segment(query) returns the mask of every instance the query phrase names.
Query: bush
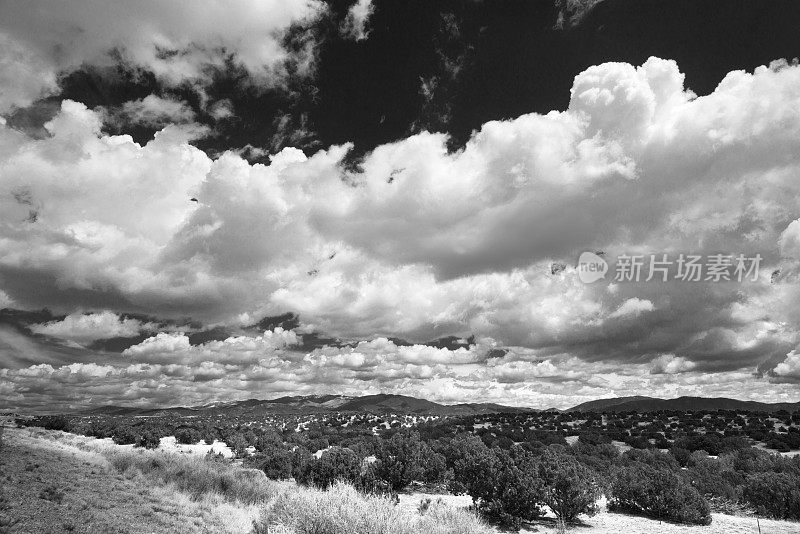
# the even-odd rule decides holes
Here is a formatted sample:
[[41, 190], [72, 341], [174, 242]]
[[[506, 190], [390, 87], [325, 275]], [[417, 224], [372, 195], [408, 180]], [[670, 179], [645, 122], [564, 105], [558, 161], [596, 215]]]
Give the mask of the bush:
[[410, 434], [398, 433], [394, 435], [389, 439], [381, 441], [376, 452], [377, 463], [376, 475], [387, 482], [393, 489], [399, 491], [412, 482], [419, 481], [434, 483], [444, 480], [447, 465], [443, 456], [435, 452], [425, 443], [420, 441], [419, 434], [415, 432]]
[[192, 445], [197, 443], [203, 439], [201, 432], [196, 429], [192, 427], [185, 427], [176, 429], [175, 436], [177, 443], [183, 444], [187, 444]]
[[701, 458], [694, 453], [690, 462], [690, 466], [686, 472], [693, 486], [704, 496], [713, 496], [728, 502], [736, 502], [738, 498], [737, 484], [742, 478], [727, 468], [727, 462], [707, 457]]
[[673, 446], [670, 450], [670, 452], [681, 467], [686, 467], [688, 464], [691, 455], [691, 451], [685, 448], [681, 447]]
[[48, 430], [57, 430], [62, 431], [69, 432], [71, 428], [71, 423], [69, 419], [62, 415], [58, 415], [52, 416], [43, 417], [39, 425]]
[[135, 444], [139, 442], [142, 436], [133, 428], [127, 425], [122, 425], [114, 429], [112, 436], [113, 442], [120, 445]]
[[155, 449], [159, 447], [160, 443], [160, 435], [151, 430], [145, 430], [140, 436], [139, 434], [136, 444], [137, 447], [143, 447], [147, 449]]
[[629, 465], [620, 467], [615, 474], [612, 483], [610, 505], [612, 509], [641, 514], [659, 519], [691, 524], [707, 525], [711, 523], [710, 509], [705, 499], [680, 475], [666, 468], [635, 462]]
[[542, 492], [541, 482], [537, 477], [537, 464], [529, 453], [520, 451], [514, 459], [505, 451], [498, 449], [488, 449], [480, 439], [473, 435], [455, 438], [448, 452], [448, 458], [454, 471], [454, 482], [463, 487], [473, 499], [479, 512], [489, 520], [514, 529], [519, 529], [522, 520], [533, 520], [541, 516]]
[[743, 498], [756, 508], [760, 515], [781, 519], [800, 519], [800, 476], [792, 473], [759, 473], [747, 476], [743, 491]]
[[579, 514], [584, 513], [593, 514], [596, 510], [596, 501], [599, 493], [594, 474], [588, 469], [571, 456], [553, 452], [548, 450], [541, 459], [539, 467], [540, 476], [544, 483], [543, 500], [551, 509], [558, 519], [566, 523], [574, 522]]
[[361, 466], [362, 462], [353, 451], [347, 448], [332, 447], [321, 454], [319, 459], [309, 455], [296, 472], [295, 477], [298, 483], [324, 489], [329, 487], [339, 480], [355, 484], [359, 482], [361, 475]]
[[248, 463], [263, 471], [269, 479], [282, 480], [292, 478], [292, 462], [293, 456], [291, 452], [282, 448], [273, 447], [266, 450], [250, 459]]

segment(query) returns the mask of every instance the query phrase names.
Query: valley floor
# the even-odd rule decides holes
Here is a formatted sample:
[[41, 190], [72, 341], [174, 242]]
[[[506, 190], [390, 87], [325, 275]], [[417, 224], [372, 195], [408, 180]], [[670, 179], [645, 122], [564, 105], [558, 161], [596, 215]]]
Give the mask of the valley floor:
[[[75, 445], [94, 439], [36, 429], [6, 428], [0, 455], [0, 480], [5, 498], [0, 504], [0, 533], [60, 534], [65, 532], [123, 534], [178, 533], [247, 534], [259, 512], [256, 505], [234, 505], [210, 496], [197, 501], [170, 486], [158, 485], [138, 475], [121, 474], [111, 466], [103, 453]], [[569, 530], [577, 534], [757, 534], [760, 530], [755, 518], [714, 514], [712, 526], [681, 526], [638, 517], [602, 511], [595, 516], [583, 518], [584, 524]], [[462, 508], [471, 505], [470, 497], [462, 496], [409, 493], [400, 496], [400, 512], [411, 519], [418, 514], [419, 501], [429, 498], [434, 501], [440, 498], [451, 507]], [[762, 534], [800, 534], [800, 523], [762, 519], [759, 526]], [[557, 530], [553, 522], [543, 521], [522, 530], [529, 533], [556, 534]], [[12, 517], [18, 522], [8, 530], [3, 525], [2, 517]]]

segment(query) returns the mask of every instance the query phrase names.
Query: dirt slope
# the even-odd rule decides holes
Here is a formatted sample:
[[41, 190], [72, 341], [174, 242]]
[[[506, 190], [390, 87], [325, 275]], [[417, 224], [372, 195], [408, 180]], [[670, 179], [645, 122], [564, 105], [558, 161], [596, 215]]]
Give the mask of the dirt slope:
[[[194, 502], [184, 495], [168, 487], [155, 487], [139, 477], [127, 479], [112, 468], [102, 455], [48, 439], [35, 430], [6, 428], [0, 456], [0, 479], [6, 500], [0, 514], [11, 517], [17, 523], [5, 532], [39, 534], [85, 533], [98, 534], [203, 533], [247, 533], [255, 513], [255, 507], [238, 507], [221, 502]], [[5, 534], [4, 527], [0, 526], [0, 533]]]

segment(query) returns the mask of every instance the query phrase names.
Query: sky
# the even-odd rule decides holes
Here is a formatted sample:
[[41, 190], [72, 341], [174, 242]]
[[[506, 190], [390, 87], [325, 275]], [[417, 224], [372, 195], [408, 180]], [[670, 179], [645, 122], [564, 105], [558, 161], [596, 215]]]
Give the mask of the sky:
[[287, 395], [397, 393], [443, 402], [492, 402], [537, 408], [567, 408], [587, 400], [618, 396], [720, 396], [769, 402], [800, 401], [800, 65], [800, 7], [794, 2], [715, 2], [699, 0], [507, 1], [149, 1], [0, 2], [0, 410], [68, 411], [103, 405], [180, 406]]

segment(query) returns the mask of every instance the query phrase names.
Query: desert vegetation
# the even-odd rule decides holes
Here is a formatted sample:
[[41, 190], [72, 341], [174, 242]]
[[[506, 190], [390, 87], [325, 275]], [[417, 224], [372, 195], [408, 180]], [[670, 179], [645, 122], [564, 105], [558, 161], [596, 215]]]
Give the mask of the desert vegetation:
[[[562, 524], [574, 524], [595, 512], [599, 495], [606, 495], [610, 509], [676, 523], [708, 525], [714, 510], [781, 519], [800, 520], [800, 459], [769, 452], [797, 448], [799, 414], [718, 412], [602, 413], [510, 413], [409, 419], [407, 415], [341, 414], [293, 415], [264, 422], [172, 417], [109, 418], [53, 416], [20, 422], [57, 430], [66, 430], [134, 446], [133, 450], [111, 453], [108, 460], [122, 472], [134, 471], [159, 482], [172, 484], [191, 495], [213, 492], [231, 500], [252, 503], [274, 501], [281, 506], [265, 509], [261, 526], [288, 520], [280, 510], [289, 510], [288, 497], [275, 498], [271, 493], [278, 481], [295, 480], [311, 500], [308, 509], [331, 509], [325, 491], [331, 491], [352, 502], [358, 494], [368, 508], [377, 510], [396, 502], [398, 493], [412, 485], [422, 485], [440, 492], [470, 496], [475, 514], [488, 523], [515, 530], [548, 514]], [[145, 450], [157, 448], [162, 437], [173, 435], [179, 443], [225, 441], [238, 456], [236, 472], [217, 458], [169, 459]], [[315, 531], [298, 523], [291, 527], [299, 532]]]

